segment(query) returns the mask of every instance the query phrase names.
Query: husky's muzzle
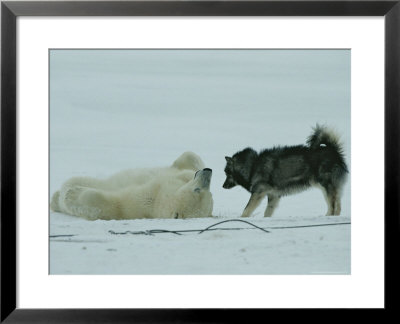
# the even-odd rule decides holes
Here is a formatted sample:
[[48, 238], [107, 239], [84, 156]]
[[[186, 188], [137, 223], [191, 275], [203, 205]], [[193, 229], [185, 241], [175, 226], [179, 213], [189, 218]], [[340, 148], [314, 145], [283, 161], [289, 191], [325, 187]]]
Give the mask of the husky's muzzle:
[[223, 186], [224, 189], [230, 189], [236, 186], [236, 182], [233, 180], [229, 178], [227, 178], [224, 183]]
[[198, 180], [199, 184], [202, 189], [209, 189], [211, 180], [212, 172], [213, 171], [209, 168], [205, 168], [205, 169], [197, 171], [195, 174], [195, 175], [194, 179]]

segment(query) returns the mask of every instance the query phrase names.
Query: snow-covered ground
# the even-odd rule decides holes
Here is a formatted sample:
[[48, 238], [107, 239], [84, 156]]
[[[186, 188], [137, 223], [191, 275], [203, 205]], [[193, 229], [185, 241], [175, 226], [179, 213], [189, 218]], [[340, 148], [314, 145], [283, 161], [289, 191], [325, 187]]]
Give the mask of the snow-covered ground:
[[105, 274], [109, 273], [118, 274], [350, 274], [350, 225], [341, 225], [320, 227], [281, 229], [276, 227], [345, 222], [349, 221], [349, 217], [299, 217], [263, 219], [246, 219], [259, 227], [267, 228], [267, 233], [241, 222], [230, 222], [219, 225], [213, 228], [245, 228], [245, 230], [218, 230], [203, 232], [185, 232], [180, 234], [162, 233], [152, 235], [114, 234], [108, 232], [123, 233], [130, 231], [140, 231], [161, 229], [166, 230], [181, 230], [204, 229], [227, 218], [179, 220], [156, 220], [100, 221], [90, 222], [62, 215], [52, 215], [51, 233], [77, 235], [72, 237], [51, 237], [51, 273], [58, 274]]
[[243, 188], [223, 189], [225, 157], [249, 145], [258, 150], [275, 145], [303, 144], [316, 122], [333, 126], [342, 136], [347, 161], [350, 169], [350, 51], [344, 50], [247, 50], [188, 50], [158, 50], [84, 51], [52, 50], [50, 57], [50, 196], [56, 191], [64, 181], [73, 176], [82, 175], [104, 178], [125, 168], [167, 166], [184, 151], [192, 151], [200, 155], [208, 167], [213, 169], [211, 188], [214, 200], [213, 219], [159, 220], [89, 221], [58, 213], [50, 213], [50, 235], [55, 236], [50, 238], [50, 274], [350, 274], [351, 244], [351, 225], [343, 225], [280, 229], [273, 227], [283, 227], [351, 222], [350, 211], [350, 178], [344, 189], [342, 201], [342, 216], [325, 217], [326, 205], [321, 192], [315, 189], [282, 199], [272, 218], [263, 218], [266, 199], [248, 221], [271, 232], [266, 233], [240, 222], [228, 222], [217, 227], [246, 228], [242, 230], [216, 230], [199, 234], [191, 232], [180, 235], [165, 233], [150, 235], [116, 235], [109, 232], [139, 231], [157, 229], [175, 230], [202, 229], [225, 220], [238, 219], [250, 196]]

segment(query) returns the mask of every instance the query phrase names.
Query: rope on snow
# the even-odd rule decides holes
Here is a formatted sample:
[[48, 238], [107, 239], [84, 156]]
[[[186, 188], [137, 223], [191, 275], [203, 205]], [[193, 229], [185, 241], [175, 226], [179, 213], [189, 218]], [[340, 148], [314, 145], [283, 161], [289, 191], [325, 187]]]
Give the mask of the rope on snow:
[[[267, 229], [258, 226], [248, 221], [243, 220], [239, 219], [232, 219], [219, 222], [209, 226], [204, 229], [175, 230], [156, 229], [141, 231], [134, 231], [116, 232], [112, 230], [107, 231], [111, 234], [116, 235], [124, 235], [128, 234], [137, 235], [151, 235], [165, 233], [169, 233], [178, 235], [182, 235], [182, 233], [198, 232], [199, 235], [207, 231], [222, 230], [240, 230], [257, 229], [262, 231], [266, 233], [271, 233]], [[334, 223], [320, 224], [306, 225], [271, 227], [266, 227], [269, 229], [290, 229], [301, 228], [314, 227], [327, 226], [344, 225], [348, 225], [352, 222], [343, 222], [341, 223]], [[241, 222], [252, 226], [252, 228], [213, 228], [216, 226], [228, 222]], [[72, 237], [78, 235], [74, 234], [68, 234], [64, 235], [50, 235], [49, 238]]]
[[[141, 231], [134, 231], [116, 232], [109, 229], [109, 233], [115, 235], [124, 235], [128, 234], [139, 235], [139, 234], [146, 235], [151, 235], [163, 233], [170, 233], [178, 235], [183, 235], [180, 233], [197, 232], [201, 234], [207, 231], [218, 230], [237, 230], [254, 229], [258, 229], [266, 233], [271, 233], [267, 229], [255, 225], [247, 221], [242, 220], [238, 219], [234, 219], [232, 220], [227, 220], [216, 223], [207, 227], [207, 228], [199, 230], [200, 229], [186, 230], [171, 230], [157, 229]], [[269, 229], [285, 229], [302, 228], [311, 227], [328, 226], [341, 225], [345, 225], [352, 224], [349, 222], [345, 222], [341, 223], [332, 223], [324, 224], [304, 225], [293, 226], [279, 227], [269, 227]], [[212, 228], [218, 225], [224, 223], [228, 222], [242, 222], [247, 224], [253, 226], [253, 228]]]

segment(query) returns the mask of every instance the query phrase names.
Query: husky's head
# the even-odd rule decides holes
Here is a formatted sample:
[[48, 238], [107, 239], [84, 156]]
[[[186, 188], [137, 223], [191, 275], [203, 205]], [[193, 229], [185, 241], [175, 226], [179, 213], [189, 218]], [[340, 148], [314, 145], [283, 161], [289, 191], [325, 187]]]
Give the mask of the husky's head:
[[234, 175], [234, 168], [233, 161], [232, 157], [225, 156], [226, 161], [227, 163], [225, 169], [226, 179], [223, 185], [223, 188], [228, 189], [230, 189], [236, 186], [237, 184], [237, 183], [234, 178], [233, 173]]
[[258, 155], [256, 151], [251, 148], [247, 148], [235, 154], [231, 157], [225, 156], [226, 164], [225, 170], [226, 179], [222, 187], [226, 189], [230, 189], [238, 185], [240, 185], [249, 191], [250, 185], [250, 175], [254, 162]]

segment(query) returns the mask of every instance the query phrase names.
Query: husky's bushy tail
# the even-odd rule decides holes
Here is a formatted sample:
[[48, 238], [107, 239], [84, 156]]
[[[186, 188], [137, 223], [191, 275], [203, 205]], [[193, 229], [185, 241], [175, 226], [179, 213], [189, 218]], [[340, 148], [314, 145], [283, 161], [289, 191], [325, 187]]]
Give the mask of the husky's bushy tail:
[[312, 149], [316, 149], [323, 145], [329, 147], [333, 148], [339, 153], [343, 154], [343, 146], [340, 140], [340, 136], [333, 130], [324, 125], [317, 124], [316, 127], [313, 127], [313, 133], [308, 137], [307, 142], [308, 146]]
[[324, 125], [317, 124], [313, 129], [313, 133], [307, 138], [307, 143], [311, 150], [315, 150], [321, 147], [321, 146], [325, 146], [332, 149], [337, 153], [338, 161], [343, 169], [347, 174], [348, 170], [344, 158], [344, 152], [343, 145], [338, 134], [332, 129]]

